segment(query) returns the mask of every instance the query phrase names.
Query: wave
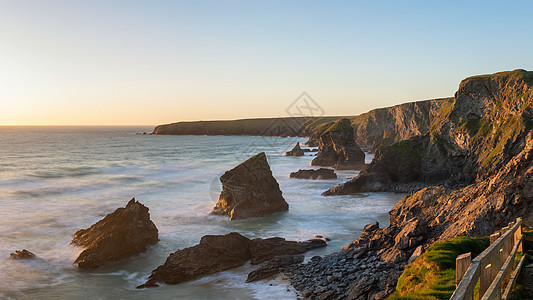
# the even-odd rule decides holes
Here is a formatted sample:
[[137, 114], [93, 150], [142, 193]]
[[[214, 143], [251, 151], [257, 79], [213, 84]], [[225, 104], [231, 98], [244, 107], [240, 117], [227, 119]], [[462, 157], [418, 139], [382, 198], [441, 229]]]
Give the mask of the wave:
[[103, 172], [93, 167], [67, 167], [62, 169], [54, 170], [47, 170], [49, 171], [40, 170], [29, 176], [44, 179], [53, 179], [62, 178], [69, 177], [67, 178], [74, 177], [80, 177], [99, 174], [103, 173]]

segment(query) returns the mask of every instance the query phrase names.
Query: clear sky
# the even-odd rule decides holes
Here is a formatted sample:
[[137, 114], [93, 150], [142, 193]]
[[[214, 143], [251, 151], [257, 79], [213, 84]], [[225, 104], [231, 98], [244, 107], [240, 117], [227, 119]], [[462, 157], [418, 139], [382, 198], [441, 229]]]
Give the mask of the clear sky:
[[417, 100], [453, 96], [461, 79], [473, 75], [520, 68], [533, 70], [533, 42], [532, 33], [533, 1], [263, 1], [202, 1], [111, 1], [1, 0], [0, 5], [0, 125], [153, 125], [185, 120], [202, 120], [284, 116], [286, 108], [305, 90], [330, 115], [354, 115], [376, 108]]

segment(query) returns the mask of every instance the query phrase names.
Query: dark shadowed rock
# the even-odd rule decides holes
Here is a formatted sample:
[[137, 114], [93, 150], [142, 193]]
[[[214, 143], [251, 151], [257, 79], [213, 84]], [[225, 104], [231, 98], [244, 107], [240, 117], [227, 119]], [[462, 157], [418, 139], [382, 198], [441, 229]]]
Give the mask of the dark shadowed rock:
[[337, 176], [333, 169], [321, 168], [319, 169], [314, 169], [300, 170], [296, 172], [293, 172], [290, 174], [290, 178], [303, 179], [333, 179], [337, 178]]
[[76, 260], [79, 268], [96, 268], [106, 263], [116, 261], [136, 255], [147, 250], [147, 246], [154, 244], [158, 242], [158, 231], [155, 225], [150, 219], [149, 209], [145, 206], [138, 202], [133, 198], [128, 203], [125, 208], [119, 208], [87, 229], [80, 230], [75, 233], [71, 244], [85, 248]]
[[287, 211], [289, 207], [282, 196], [282, 193], [276, 180], [272, 174], [264, 152], [256, 155], [230, 170], [220, 177], [223, 188], [218, 201], [210, 214], [219, 215], [228, 215], [231, 220], [248, 218], [253, 217], [260, 217], [279, 212]]
[[262, 239], [253, 239], [250, 244], [251, 264], [259, 264], [272, 258], [279, 255], [291, 255], [300, 254], [312, 249], [327, 246], [327, 243], [321, 239], [313, 239], [301, 242], [291, 241], [287, 241], [283, 238], [277, 237]]
[[281, 256], [277, 256], [261, 264], [259, 268], [249, 273], [246, 281], [247, 283], [252, 282], [270, 277], [279, 273], [283, 267], [290, 266], [290, 265], [300, 263], [304, 261], [304, 255], [283, 255]]
[[297, 143], [293, 149], [291, 151], [287, 152], [284, 153], [285, 156], [303, 156], [305, 151], [300, 148], [300, 145], [298, 141]]
[[[195, 279], [208, 275], [243, 265], [251, 259], [253, 265], [276, 258], [271, 264], [265, 264], [263, 270], [258, 271], [250, 277], [258, 280], [272, 275], [283, 266], [297, 262], [300, 258], [292, 258], [292, 256], [314, 248], [326, 246], [325, 242], [321, 240], [310, 240], [302, 242], [290, 241], [278, 237], [266, 239], [257, 239], [251, 240], [237, 233], [233, 232], [225, 235], [207, 235], [203, 237], [198, 245], [173, 252], [168, 258], [165, 263], [154, 270], [146, 283], [137, 288], [157, 287], [157, 283], [176, 284]], [[284, 258], [277, 258], [278, 256], [285, 257], [291, 255], [291, 260]]]
[[17, 250], [13, 253], [10, 253], [10, 258], [16, 260], [28, 259], [32, 259], [36, 257], [36, 255], [29, 251], [25, 249], [21, 250]]
[[365, 165], [365, 154], [354, 141], [354, 132], [349, 119], [341, 119], [334, 124], [320, 136], [319, 143], [319, 150], [317, 156], [311, 163], [314, 166], [325, 166], [332, 167], [336, 169], [362, 169]]
[[224, 235], [207, 235], [203, 237], [198, 245], [180, 250], [173, 253], [168, 257], [165, 263], [154, 270], [146, 283], [137, 288], [153, 287], [158, 283], [176, 284], [195, 279], [211, 274], [237, 267], [242, 265], [251, 258], [250, 252], [248, 247], [250, 242], [249, 239], [235, 232]]

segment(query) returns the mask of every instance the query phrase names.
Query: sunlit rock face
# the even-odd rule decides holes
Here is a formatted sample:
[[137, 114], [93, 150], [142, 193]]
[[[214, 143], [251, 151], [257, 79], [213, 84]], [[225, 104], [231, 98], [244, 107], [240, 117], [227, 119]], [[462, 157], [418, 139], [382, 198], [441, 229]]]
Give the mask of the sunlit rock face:
[[253, 217], [261, 217], [275, 213], [287, 211], [289, 206], [283, 197], [279, 185], [273, 176], [264, 152], [254, 156], [222, 175], [220, 179], [223, 188], [218, 201], [210, 214], [219, 215], [225, 215], [229, 216], [231, 220], [248, 218]]
[[145, 206], [137, 201], [133, 197], [124, 208], [119, 208], [87, 229], [83, 229], [76, 232], [73, 237], [71, 244], [85, 248], [84, 250], [75, 261], [79, 268], [86, 269], [97, 268], [107, 263], [134, 256], [147, 250], [147, 246], [154, 244], [158, 242], [158, 230], [155, 225], [150, 219], [149, 209]]
[[355, 142], [353, 126], [352, 127], [349, 119], [341, 119], [334, 124], [319, 137], [319, 150], [316, 158], [312, 161], [311, 165], [316, 166], [325, 166], [332, 167], [336, 169], [362, 169], [365, 165], [365, 154]]

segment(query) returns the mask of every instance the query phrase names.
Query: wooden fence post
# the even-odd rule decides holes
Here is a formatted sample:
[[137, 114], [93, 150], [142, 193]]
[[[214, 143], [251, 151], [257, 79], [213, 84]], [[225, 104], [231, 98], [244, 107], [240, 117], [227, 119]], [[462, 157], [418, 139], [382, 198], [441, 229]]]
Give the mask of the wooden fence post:
[[[520, 225], [515, 233], [514, 237], [515, 243], [519, 240], [522, 235], [522, 225]], [[518, 252], [523, 253], [523, 243], [520, 243], [519, 247], [518, 248]], [[516, 219], [517, 223], [521, 221], [521, 218], [518, 218]]]
[[456, 286], [458, 285], [466, 272], [471, 264], [471, 253], [468, 253], [460, 255], [456, 258]]
[[500, 236], [500, 233], [498, 232], [495, 233], [490, 236], [490, 242], [491, 246]]
[[491, 264], [489, 264], [484, 268], [482, 269], [480, 279], [480, 284], [478, 296], [479, 298], [477, 299], [481, 299], [492, 283], [493, 278], [492, 277], [492, 273], [493, 273]]

